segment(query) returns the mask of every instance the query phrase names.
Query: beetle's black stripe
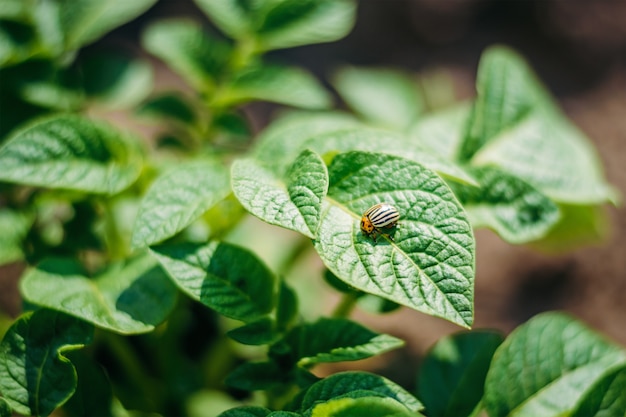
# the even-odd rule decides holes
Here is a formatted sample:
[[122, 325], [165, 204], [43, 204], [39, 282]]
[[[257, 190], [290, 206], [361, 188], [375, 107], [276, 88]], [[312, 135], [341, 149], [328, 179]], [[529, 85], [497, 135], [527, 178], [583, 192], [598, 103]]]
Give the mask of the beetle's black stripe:
[[398, 212], [392, 207], [378, 207], [370, 213], [368, 217], [373, 224], [377, 227], [381, 227], [386, 226], [398, 220], [400, 216]]

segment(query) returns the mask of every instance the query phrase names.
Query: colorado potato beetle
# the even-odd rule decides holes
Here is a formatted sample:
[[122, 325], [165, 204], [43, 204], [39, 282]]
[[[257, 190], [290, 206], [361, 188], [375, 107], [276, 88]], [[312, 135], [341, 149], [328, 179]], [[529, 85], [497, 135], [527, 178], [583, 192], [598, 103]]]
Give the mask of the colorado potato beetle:
[[376, 242], [378, 235], [382, 234], [393, 240], [393, 239], [390, 235], [383, 232], [384, 229], [390, 229], [397, 225], [396, 224], [400, 217], [398, 210], [391, 204], [382, 202], [374, 205], [364, 212], [361, 219], [360, 227], [363, 234], [374, 239]]

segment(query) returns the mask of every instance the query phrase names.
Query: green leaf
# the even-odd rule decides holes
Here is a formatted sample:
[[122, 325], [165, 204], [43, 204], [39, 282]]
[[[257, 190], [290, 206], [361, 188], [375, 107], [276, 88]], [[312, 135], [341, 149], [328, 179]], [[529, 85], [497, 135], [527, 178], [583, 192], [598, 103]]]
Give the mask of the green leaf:
[[245, 362], [241, 365], [233, 370], [226, 378], [224, 382], [227, 386], [246, 391], [266, 390], [293, 382], [291, 374], [282, 369], [276, 362], [270, 361], [264, 362]]
[[232, 168], [232, 185], [235, 196], [248, 211], [266, 222], [299, 232], [311, 238], [315, 237], [320, 218], [321, 205], [328, 187], [328, 174], [325, 164], [319, 156], [311, 151], [305, 150], [297, 158], [282, 178], [278, 176], [252, 159], [242, 159], [234, 162]]
[[0, 417], [11, 417], [12, 415], [12, 411], [10, 406], [6, 400], [4, 398], [0, 397]]
[[180, 232], [230, 193], [229, 175], [225, 168], [216, 162], [204, 160], [197, 160], [180, 163], [162, 174], [156, 179], [147, 192], [142, 202], [136, 219], [131, 242], [133, 248], [145, 247], [157, 243], [173, 236]]
[[198, 5], [222, 31], [231, 37], [240, 40], [255, 39], [257, 52], [309, 44], [334, 41], [343, 37], [350, 31], [354, 23], [356, 11], [356, 3], [351, 0], [288, 0], [245, 2], [234, 0], [225, 0], [217, 2], [210, 0], [195, 0]]
[[422, 405], [415, 397], [398, 385], [387, 379], [381, 376], [370, 373], [358, 371], [354, 372], [341, 372], [320, 380], [307, 389], [303, 396], [300, 397], [300, 402], [292, 405], [295, 410], [304, 413], [314, 408], [317, 404], [322, 403], [322, 404], [334, 399], [347, 398], [358, 398], [363, 396], [363, 393], [368, 393], [369, 396], [375, 396], [392, 399], [409, 411], [415, 413], [423, 409]]
[[334, 78], [334, 85], [347, 105], [364, 119], [375, 125], [393, 129], [403, 131], [417, 119], [422, 110], [423, 104], [416, 84], [409, 75], [396, 70], [376, 68], [365, 68], [345, 67], [338, 72]]
[[88, 278], [77, 261], [70, 259], [52, 258], [42, 261], [37, 267], [27, 270], [20, 283], [21, 292], [24, 298], [30, 302], [69, 314], [91, 323], [98, 327], [122, 334], [132, 334], [148, 332], [164, 321], [174, 307], [177, 294], [176, 290], [156, 262], [148, 254], [121, 264], [115, 264], [94, 278]]
[[281, 279], [279, 289], [278, 300], [276, 308], [276, 325], [279, 330], [284, 330], [290, 327], [291, 324], [297, 319], [299, 311], [298, 308], [299, 303], [296, 292]]
[[214, 105], [226, 107], [257, 100], [273, 102], [308, 109], [324, 109], [332, 106], [332, 100], [330, 95], [312, 74], [300, 68], [279, 66], [256, 66], [243, 70], [235, 75], [232, 81], [225, 86], [224, 90], [219, 97], [215, 98]]
[[227, 332], [227, 335], [234, 340], [240, 343], [250, 345], [258, 345], [269, 344], [275, 341], [279, 337], [279, 333], [276, 332], [275, 323], [271, 318], [261, 318], [260, 320], [252, 322], [243, 326], [234, 329]]
[[236, 246], [221, 242], [214, 241], [206, 244], [185, 243], [173, 245], [162, 245], [151, 248], [152, 252], [178, 286], [191, 297], [223, 315], [246, 322], [256, 321], [269, 313], [275, 305], [275, 296], [274, 292], [275, 278], [267, 268], [254, 254]]
[[626, 351], [616, 345], [611, 344], [579, 322], [562, 313], [544, 313], [535, 317], [514, 331], [496, 351], [485, 384], [484, 406], [489, 416], [531, 416], [536, 417], [570, 415], [578, 406], [579, 400], [591, 391], [610, 374], [626, 365]]
[[460, 333], [440, 339], [427, 355], [419, 370], [417, 395], [424, 403], [429, 415], [434, 415], [444, 417], [469, 416], [482, 398], [485, 378], [491, 362], [492, 357], [496, 349], [502, 342], [503, 338], [500, 334], [484, 331], [475, 331], [471, 333]]
[[563, 120], [554, 119], [548, 120], [545, 115], [536, 114], [521, 121], [498, 136], [476, 154], [472, 160], [473, 165], [495, 165], [523, 179], [556, 201], [574, 204], [595, 204], [618, 199], [618, 193], [605, 181], [601, 164], [595, 150], [586, 137], [574, 126]]
[[606, 416], [619, 416], [626, 415], [626, 395], [623, 394], [626, 392], [626, 367], [623, 367], [608, 374], [585, 395], [579, 402], [578, 406], [572, 414], [573, 417]]
[[210, 92], [214, 89], [217, 77], [219, 77], [227, 63], [230, 52], [230, 47], [222, 41], [214, 38], [205, 31], [199, 23], [186, 19], [169, 19], [152, 23], [144, 32], [142, 36], [142, 44], [145, 49], [162, 60], [194, 88], [202, 92]]
[[332, 400], [318, 405], [313, 408], [311, 412], [311, 417], [359, 417], [367, 415], [369, 417], [420, 417], [420, 413], [411, 412], [396, 401], [390, 398], [372, 397], [366, 397], [352, 398], [349, 397]]
[[409, 129], [407, 133], [409, 138], [416, 141], [427, 149], [440, 156], [448, 160], [456, 160], [463, 139], [468, 118], [470, 114], [470, 107], [466, 102], [459, 105], [432, 113], [422, 115]]
[[0, 344], [0, 389], [5, 399], [16, 412], [25, 415], [47, 416], [55, 409], [64, 403], [75, 391], [77, 382], [76, 371], [73, 365], [64, 355], [68, 351], [78, 349], [91, 342], [93, 337], [93, 328], [85, 322], [58, 312], [44, 309], [22, 315], [10, 328]]
[[337, 318], [332, 319], [322, 318], [314, 323], [300, 325], [293, 328], [278, 345], [271, 347], [270, 352], [282, 352], [285, 344], [290, 348], [292, 358], [302, 367], [310, 367], [320, 363], [361, 360], [402, 346], [404, 341], [389, 335], [376, 333], [350, 320]]
[[[32, 56], [36, 49], [35, 31], [31, 26], [23, 23], [10, 20], [0, 20], [0, 68], [16, 64], [27, 60]], [[3, 11], [0, 5], [0, 14]]]
[[481, 183], [480, 188], [451, 183], [451, 188], [465, 209], [474, 228], [487, 227], [497, 232], [505, 241], [516, 244], [520, 244], [539, 239], [546, 235], [559, 219], [559, 211], [558, 206], [543, 194], [524, 181], [497, 168], [488, 167], [470, 169], [470, 173]]
[[149, 117], [160, 123], [166, 119], [179, 123], [184, 126], [195, 126], [198, 122], [198, 116], [194, 106], [187, 97], [175, 92], [168, 92], [153, 97], [142, 105], [137, 111], [139, 115]]
[[90, 53], [86, 55], [82, 55], [78, 66], [82, 76], [83, 89], [90, 100], [102, 107], [113, 109], [128, 108], [136, 105], [144, 99], [151, 91], [153, 78], [152, 69], [148, 62], [112, 51], [100, 51]]
[[77, 384], [75, 392], [63, 407], [64, 412], [69, 416], [80, 416], [95, 415], [103, 417], [112, 417], [111, 407], [113, 399], [112, 388], [103, 368], [96, 362], [81, 351], [72, 351], [68, 356], [73, 365], [75, 366], [77, 374]]
[[261, 407], [255, 406], [242, 406], [244, 407], [239, 407], [228, 410], [218, 415], [218, 417], [266, 417], [273, 413], [269, 409]]
[[98, 0], [57, 0], [60, 25], [64, 36], [65, 49], [71, 51], [96, 40], [108, 32], [140, 15], [156, 3], [156, 0], [134, 0], [130, 2], [125, 0], [109, 0], [105, 2]]
[[106, 124], [71, 115], [60, 115], [37, 121], [13, 134], [0, 148], [0, 164], [3, 168], [0, 172], [0, 180], [20, 184], [106, 194], [115, 194], [132, 184], [138, 176], [142, 167], [141, 155], [136, 142]]
[[[330, 185], [315, 246], [326, 266], [338, 277], [354, 287], [466, 327], [470, 326], [473, 320], [474, 242], [471, 226], [464, 211], [446, 184], [433, 172], [412, 161], [388, 155], [354, 152], [336, 156], [329, 168]], [[388, 237], [377, 244], [361, 233], [359, 223], [362, 215], [370, 206], [382, 202], [389, 202], [397, 208], [401, 216], [394, 234], [394, 242]]]
[[19, 212], [5, 208], [0, 210], [0, 229], [2, 232], [0, 235], [0, 265], [21, 260], [24, 256], [22, 248], [22, 244], [33, 222], [33, 218], [25, 213]]

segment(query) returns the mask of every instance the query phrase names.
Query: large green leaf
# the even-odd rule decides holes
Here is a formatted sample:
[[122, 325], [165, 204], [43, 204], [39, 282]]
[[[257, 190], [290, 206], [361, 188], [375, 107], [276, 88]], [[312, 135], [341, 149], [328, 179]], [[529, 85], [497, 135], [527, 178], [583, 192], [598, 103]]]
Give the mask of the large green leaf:
[[281, 342], [271, 348], [269, 353], [283, 352], [285, 344], [289, 347], [291, 357], [297, 361], [298, 366], [309, 367], [321, 363], [359, 360], [374, 356], [399, 347], [403, 345], [403, 341], [390, 335], [376, 333], [350, 320], [336, 318], [332, 319], [322, 318], [315, 323], [298, 325], [290, 331]]
[[323, 404], [334, 399], [349, 398], [359, 398], [364, 396], [384, 398], [388, 398], [395, 401], [413, 414], [423, 409], [423, 405], [411, 394], [395, 383], [379, 375], [358, 371], [360, 372], [341, 372], [325, 378], [309, 387], [304, 394], [296, 397], [296, 401], [291, 407], [295, 410], [307, 416], [317, 404]]
[[531, 416], [536, 417], [569, 415], [579, 407], [579, 401], [586, 395], [597, 388], [599, 383], [605, 384], [605, 378], [626, 365], [626, 351], [618, 346], [611, 344], [579, 322], [566, 315], [559, 313], [544, 313], [535, 317], [514, 331], [496, 351], [485, 384], [484, 406], [490, 416]]
[[228, 35], [239, 40], [255, 39], [255, 50], [262, 51], [337, 40], [346, 35], [354, 24], [356, 5], [353, 0], [267, 0], [251, 2], [245, 2], [234, 0], [213, 1], [209, 0], [195, 0], [199, 7], [203, 9], [218, 27]]
[[294, 162], [282, 179], [251, 158], [235, 161], [232, 168], [232, 185], [235, 195], [246, 209], [253, 214], [268, 223], [281, 226], [301, 233], [314, 239], [319, 224], [322, 202], [328, 187], [328, 174], [325, 164], [318, 155], [310, 151], [305, 150]]
[[187, 243], [155, 246], [150, 249], [177, 285], [192, 298], [226, 316], [247, 322], [252, 322], [268, 314], [275, 305], [275, 278], [263, 263], [250, 252], [236, 246], [221, 242], [213, 241], [206, 244], [197, 244]]
[[[325, 204], [315, 246], [323, 261], [334, 274], [354, 287], [432, 315], [444, 318], [465, 327], [469, 327], [473, 320], [474, 241], [471, 227], [464, 211], [446, 184], [435, 173], [412, 161], [388, 155], [358, 152], [337, 155], [329, 168], [330, 186]], [[370, 206], [381, 202], [388, 202], [397, 208], [401, 216], [393, 241], [389, 238], [382, 239], [378, 244], [360, 232], [359, 223], [362, 215]]]
[[340, 70], [334, 78], [334, 85], [345, 102], [358, 114], [366, 120], [378, 126], [390, 128], [403, 131], [416, 120], [421, 112], [423, 105], [416, 83], [408, 75], [398, 71], [386, 69], [346, 67]]
[[22, 243], [28, 232], [33, 221], [32, 216], [19, 212], [8, 209], [0, 209], [0, 229], [2, 232], [0, 235], [0, 265], [20, 260], [23, 258], [24, 254], [22, 248]]
[[470, 114], [470, 107], [466, 102], [459, 105], [432, 113], [422, 115], [408, 130], [407, 135], [429, 150], [446, 159], [451, 160], [456, 160], [463, 139], [468, 118]]
[[577, 408], [571, 415], [575, 417], [584, 417], [619, 416], [626, 415], [626, 366], [608, 374], [598, 383], [580, 400]]
[[424, 403], [429, 415], [445, 417], [469, 416], [482, 399], [485, 378], [491, 362], [492, 357], [496, 349], [502, 342], [503, 338], [500, 334], [484, 331], [475, 331], [470, 333], [460, 333], [440, 339], [428, 353], [419, 369], [417, 395]]
[[222, 106], [229, 106], [250, 101], [259, 100], [273, 102], [308, 109], [324, 109], [330, 107], [332, 103], [331, 96], [317, 80], [308, 72], [300, 68], [279, 66], [256, 66], [247, 68], [236, 74], [212, 104]]
[[36, 267], [27, 270], [20, 283], [21, 292], [25, 299], [33, 303], [66, 313], [91, 323], [98, 327], [122, 334], [132, 334], [150, 332], [167, 317], [174, 307], [176, 301], [177, 291], [155, 260], [145, 255], [123, 264], [116, 264], [94, 278], [88, 278], [77, 261], [71, 259], [55, 258], [46, 259]]
[[524, 181], [497, 168], [489, 167], [480, 167], [469, 171], [480, 183], [481, 187], [472, 187], [454, 183], [449, 184], [467, 212], [473, 227], [487, 227], [493, 229], [507, 242], [519, 244], [539, 239], [546, 235], [559, 219], [559, 207], [543, 194]]
[[162, 60], [182, 77], [193, 87], [203, 92], [211, 91], [215, 86], [216, 78], [220, 75], [228, 60], [230, 48], [227, 44], [211, 36], [196, 22], [185, 19], [170, 19], [152, 23], [144, 32], [142, 38], [142, 44], [145, 49]]
[[5, 399], [16, 412], [25, 415], [46, 416], [66, 401], [75, 391], [77, 382], [76, 371], [73, 365], [64, 355], [68, 351], [81, 348], [93, 340], [93, 328], [85, 322], [58, 312], [44, 309], [22, 315], [8, 330], [0, 344], [0, 389]]
[[136, 248], [152, 245], [173, 236], [188, 226], [221, 200], [225, 198], [230, 192], [229, 176], [227, 170], [220, 164], [214, 161], [198, 160], [178, 164], [158, 177], [149, 189], [142, 202], [136, 219], [131, 242], [132, 246]]
[[14, 183], [52, 188], [68, 189], [94, 193], [114, 194], [124, 189], [134, 182], [142, 168], [141, 154], [134, 139], [128, 138], [107, 124], [72, 115], [60, 115], [37, 121], [13, 134], [0, 148], [0, 180]]

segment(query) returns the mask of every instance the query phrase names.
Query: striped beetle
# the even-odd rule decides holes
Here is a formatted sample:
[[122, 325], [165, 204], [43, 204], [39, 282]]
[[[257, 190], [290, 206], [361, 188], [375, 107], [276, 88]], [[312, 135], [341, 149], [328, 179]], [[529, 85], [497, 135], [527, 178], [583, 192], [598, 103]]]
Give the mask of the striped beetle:
[[382, 235], [386, 236], [393, 241], [393, 239], [389, 234], [383, 233], [382, 229], [390, 229], [397, 225], [396, 224], [400, 217], [398, 210], [391, 204], [385, 202], [376, 204], [363, 213], [361, 220], [360, 226], [362, 233], [369, 237], [372, 237], [376, 242], [378, 235]]

